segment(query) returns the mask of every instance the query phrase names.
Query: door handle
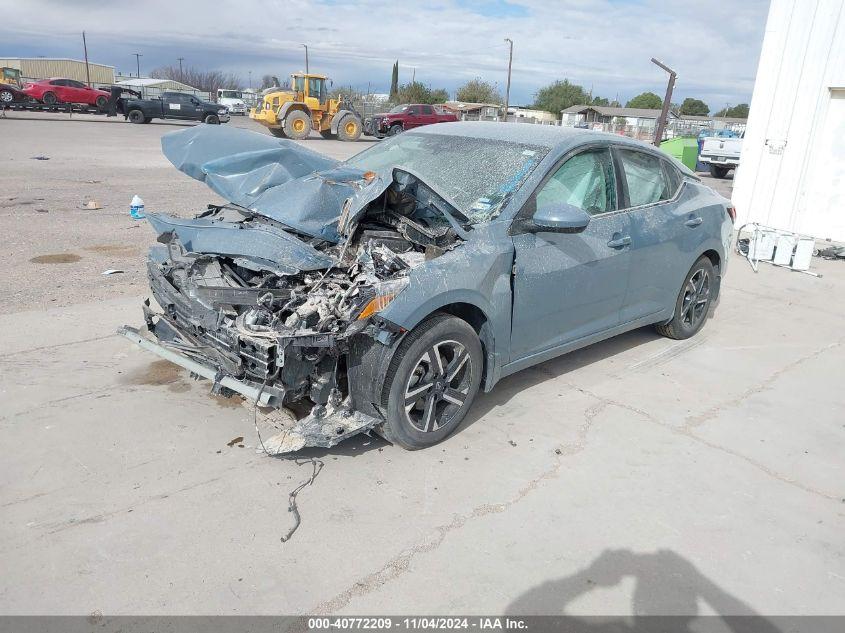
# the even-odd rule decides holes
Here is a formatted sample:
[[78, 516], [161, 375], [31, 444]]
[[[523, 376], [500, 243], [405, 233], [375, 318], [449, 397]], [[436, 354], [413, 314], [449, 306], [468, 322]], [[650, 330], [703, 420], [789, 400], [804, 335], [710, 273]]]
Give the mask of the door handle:
[[612, 239], [608, 241], [607, 245], [612, 248], [621, 248], [631, 244], [631, 240], [630, 236], [624, 236], [618, 238]]
[[689, 227], [695, 227], [700, 225], [703, 223], [703, 219], [700, 217], [692, 217], [685, 222], [685, 225]]

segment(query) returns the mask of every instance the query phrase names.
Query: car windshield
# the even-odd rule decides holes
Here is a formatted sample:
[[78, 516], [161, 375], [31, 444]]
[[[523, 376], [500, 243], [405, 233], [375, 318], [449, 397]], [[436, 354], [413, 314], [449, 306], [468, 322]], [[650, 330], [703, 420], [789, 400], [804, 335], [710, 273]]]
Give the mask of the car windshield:
[[221, 97], [224, 98], [241, 98], [241, 93], [237, 91], [231, 90], [223, 90], [221, 93]]
[[404, 112], [408, 107], [408, 105], [398, 105], [389, 110], [389, 113], [396, 113], [396, 114]]
[[497, 140], [438, 134], [417, 134], [409, 132], [385, 140], [348, 160], [347, 165], [362, 169], [381, 171], [395, 167], [407, 169], [419, 177], [427, 184], [446, 197], [474, 224], [487, 221], [496, 217], [510, 197], [521, 185], [548, 152], [546, 147]]

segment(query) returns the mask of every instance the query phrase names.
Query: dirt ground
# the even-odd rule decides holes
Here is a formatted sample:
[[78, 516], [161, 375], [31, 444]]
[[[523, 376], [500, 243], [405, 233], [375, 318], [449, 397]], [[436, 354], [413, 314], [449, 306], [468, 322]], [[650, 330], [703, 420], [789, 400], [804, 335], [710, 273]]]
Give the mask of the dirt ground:
[[[139, 127], [93, 117], [15, 114], [1, 120], [0, 229], [4, 238], [0, 343], [0, 557], [0, 614], [373, 614], [478, 613], [599, 614], [842, 614], [845, 585], [845, 407], [841, 385], [845, 337], [845, 264], [814, 260], [820, 279], [763, 265], [758, 274], [734, 255], [715, 316], [693, 340], [671, 341], [643, 328], [510, 376], [480, 398], [455, 434], [433, 449], [410, 453], [363, 435], [329, 450], [307, 450], [290, 459], [267, 458], [258, 449], [251, 408], [208, 394], [208, 386], [113, 334], [120, 324], [141, 322], [139, 304], [147, 289], [142, 262], [153, 231], [128, 217], [129, 200], [139, 193], [149, 209], [191, 214], [215, 199], [206, 187], [175, 171], [160, 154], [158, 137], [179, 127], [161, 122]], [[280, 542], [293, 524], [287, 495], [321, 468], [297, 499], [303, 522], [290, 541]], [[341, 157], [366, 146], [312, 139], [308, 146]], [[707, 181], [729, 194], [731, 181]], [[123, 275], [101, 276], [107, 268], [124, 268]], [[105, 208], [82, 210], [89, 197]]]

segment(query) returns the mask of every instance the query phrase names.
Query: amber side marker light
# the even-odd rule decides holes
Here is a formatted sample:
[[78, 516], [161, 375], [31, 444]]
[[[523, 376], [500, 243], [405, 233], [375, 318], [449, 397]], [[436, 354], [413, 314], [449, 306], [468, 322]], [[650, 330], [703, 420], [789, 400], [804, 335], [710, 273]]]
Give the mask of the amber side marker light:
[[374, 171], [368, 171], [363, 174], [363, 178], [367, 183], [371, 182], [375, 179], [377, 175]]
[[391, 294], [381, 295], [374, 298], [367, 304], [358, 316], [358, 320], [367, 318], [383, 310], [395, 297], [397, 293], [389, 293]]

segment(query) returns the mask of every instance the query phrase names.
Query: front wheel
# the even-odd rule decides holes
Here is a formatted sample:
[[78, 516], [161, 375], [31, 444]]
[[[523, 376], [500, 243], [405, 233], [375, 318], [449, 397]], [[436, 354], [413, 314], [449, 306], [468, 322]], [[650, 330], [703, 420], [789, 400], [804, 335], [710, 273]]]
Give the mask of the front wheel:
[[387, 413], [387, 419], [381, 430], [387, 439], [409, 450], [424, 448], [440, 442], [455, 430], [470, 408], [480, 386], [483, 361], [482, 347], [476, 332], [466, 321], [450, 315], [436, 314], [420, 324], [401, 341], [389, 365], [385, 384], [390, 387], [382, 401]]
[[4, 89], [0, 91], [0, 103], [5, 104], [11, 104], [14, 100], [14, 94], [10, 90]]
[[45, 92], [42, 97], [42, 101], [45, 105], [49, 106], [53, 106], [57, 104], [58, 100], [57, 96], [52, 92]]
[[145, 117], [144, 113], [140, 110], [134, 109], [136, 110], [131, 110], [128, 114], [128, 119], [130, 123], [136, 124], [140, 124], [145, 123]]
[[388, 136], [394, 136], [403, 132], [403, 128], [401, 124], [395, 124], [390, 127], [388, 132]]
[[95, 100], [95, 104], [99, 111], [105, 111], [108, 105], [109, 99], [106, 97], [101, 95]]
[[212, 125], [216, 125], [220, 123], [219, 117], [215, 114], [208, 114], [204, 119], [204, 123]]
[[657, 325], [656, 329], [658, 333], [669, 338], [680, 340], [689, 338], [697, 333], [701, 329], [708, 318], [712, 302], [715, 297], [718, 287], [713, 264], [706, 255], [698, 259], [689, 272], [685, 279], [677, 299], [673, 319], [667, 323]]
[[291, 139], [300, 140], [307, 139], [311, 130], [311, 120], [307, 113], [300, 110], [293, 110], [286, 115], [283, 126], [285, 134]]
[[362, 131], [362, 123], [359, 117], [353, 114], [345, 114], [338, 123], [337, 130], [338, 138], [342, 141], [356, 141], [360, 138]]

